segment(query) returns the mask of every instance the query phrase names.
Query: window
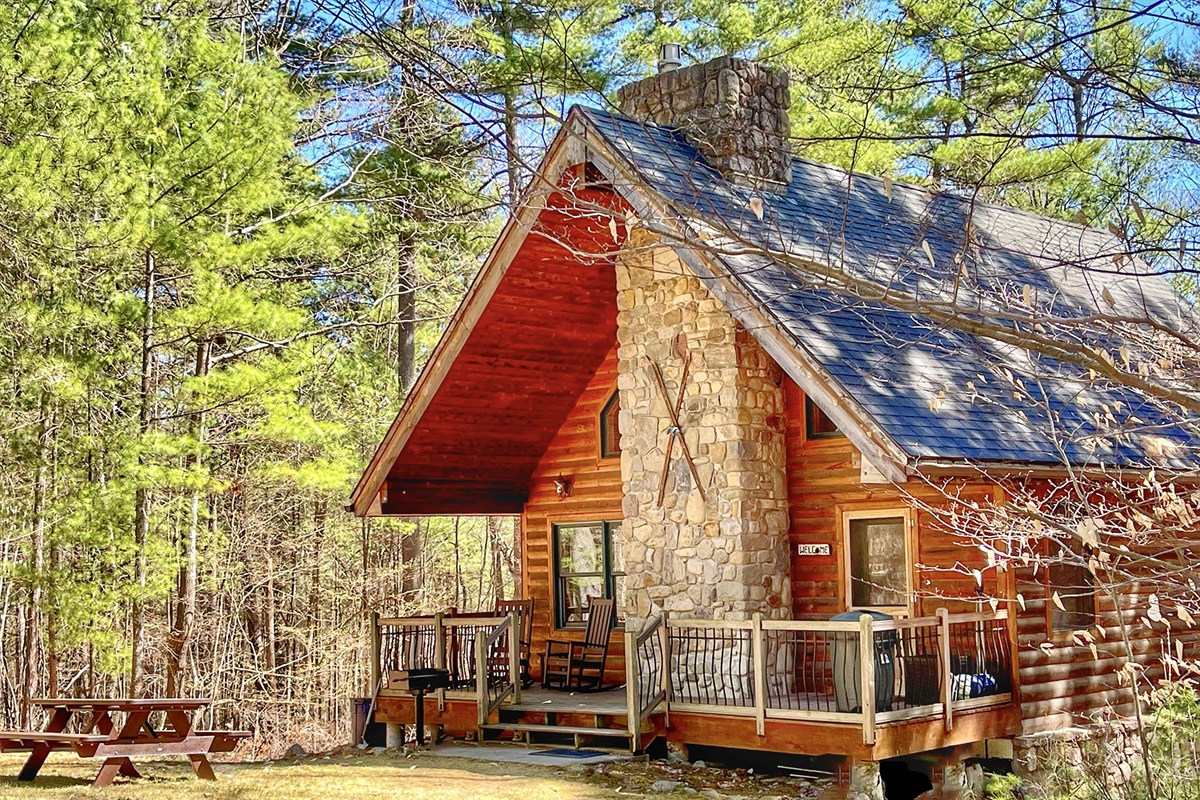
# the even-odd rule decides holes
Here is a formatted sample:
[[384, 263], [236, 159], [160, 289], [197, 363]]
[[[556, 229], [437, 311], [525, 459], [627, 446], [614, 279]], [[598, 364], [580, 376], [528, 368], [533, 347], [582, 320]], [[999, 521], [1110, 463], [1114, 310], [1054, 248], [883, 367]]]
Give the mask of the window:
[[906, 529], [909, 517], [903, 510], [892, 513], [878, 512], [847, 514], [845, 518], [846, 538], [846, 555], [849, 588], [848, 599], [851, 608], [884, 608], [907, 607], [909, 602], [909, 589]]
[[[1051, 633], [1068, 632], [1086, 629], [1096, 623], [1094, 577], [1084, 562], [1088, 556], [1087, 551], [1077, 552], [1070, 548], [1063, 547], [1059, 559], [1050, 564], [1046, 574], [1048, 583], [1047, 592]], [[1052, 600], [1056, 591], [1062, 604], [1062, 609]]]
[[615, 390], [601, 412], [599, 420], [599, 430], [600, 454], [602, 458], [616, 457], [620, 455], [619, 426], [618, 422], [620, 409], [619, 402], [619, 392]]
[[805, 402], [806, 435], [808, 439], [821, 438], [826, 438], [843, 435], [833, 421], [806, 395]]
[[555, 587], [555, 606], [556, 626], [560, 628], [584, 626], [589, 597], [616, 598], [619, 616], [624, 590], [624, 569], [619, 547], [614, 547], [613, 536], [620, 526], [619, 522], [554, 525]]

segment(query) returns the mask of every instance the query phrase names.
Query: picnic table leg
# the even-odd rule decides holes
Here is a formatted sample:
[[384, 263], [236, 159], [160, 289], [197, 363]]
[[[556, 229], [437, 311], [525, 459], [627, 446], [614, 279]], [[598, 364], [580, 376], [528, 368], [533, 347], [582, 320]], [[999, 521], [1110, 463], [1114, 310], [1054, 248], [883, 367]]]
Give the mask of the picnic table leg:
[[215, 781], [216, 777], [206, 754], [193, 754], [188, 756], [193, 769], [198, 777], [204, 780], [210, 780]]
[[122, 757], [113, 757], [105, 760], [92, 784], [93, 787], [104, 787], [112, 784], [117, 775], [121, 773], [127, 763], [131, 769], [132, 765], [128, 758]]
[[34, 780], [52, 750], [48, 743], [39, 743], [33, 747], [21, 771], [18, 776], [18, 781], [30, 781]]
[[[191, 734], [192, 728], [192, 718], [187, 712], [180, 709], [167, 710], [166, 717], [174, 733], [185, 737]], [[216, 780], [215, 774], [206, 754], [189, 754], [188, 758], [196, 775], [203, 780]]]
[[[84, 732], [89, 733], [93, 730], [97, 729], [106, 736], [111, 736], [115, 725], [108, 711], [95, 711]], [[108, 761], [118, 762], [118, 774], [131, 778], [141, 778], [142, 776], [128, 757], [113, 758], [105, 761], [107, 766]], [[94, 783], [98, 786], [108, 785], [113, 781], [111, 776], [106, 783]], [[104, 772], [103, 766], [100, 773]], [[96, 780], [100, 780], [99, 774]]]
[[[37, 744], [31, 751], [18, 777], [18, 781], [30, 781], [34, 780], [52, 750], [49, 742]], [[60, 733], [64, 731], [71, 715], [69, 709], [57, 708], [45, 730], [49, 733]]]

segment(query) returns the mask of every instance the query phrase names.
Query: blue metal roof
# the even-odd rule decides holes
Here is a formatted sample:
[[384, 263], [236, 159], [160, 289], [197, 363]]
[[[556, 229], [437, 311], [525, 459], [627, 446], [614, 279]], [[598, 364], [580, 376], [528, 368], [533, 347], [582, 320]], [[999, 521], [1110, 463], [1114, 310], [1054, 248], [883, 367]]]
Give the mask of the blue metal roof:
[[[798, 261], [834, 267], [847, 275], [902, 290], [927, 301], [952, 300], [959, 306], [976, 303], [998, 311], [1023, 309], [1030, 298], [1047, 323], [1102, 311], [1158, 320], [1177, 327], [1189, 324], [1186, 309], [1167, 280], [1118, 255], [1126, 246], [1109, 232], [856, 173], [796, 158], [787, 190], [758, 193], [720, 177], [678, 131], [591, 109], [580, 110], [592, 127], [682, 219], [717, 233], [704, 246], [799, 346], [808, 352], [906, 453], [915, 459], [1195, 468], [1200, 436], [1192, 420], [1122, 385], [1092, 380], [1077, 366], [953, 328], [879, 302], [867, 302], [826, 284], [816, 270], [805, 270]], [[761, 219], [752, 207], [751, 197], [762, 199]]]

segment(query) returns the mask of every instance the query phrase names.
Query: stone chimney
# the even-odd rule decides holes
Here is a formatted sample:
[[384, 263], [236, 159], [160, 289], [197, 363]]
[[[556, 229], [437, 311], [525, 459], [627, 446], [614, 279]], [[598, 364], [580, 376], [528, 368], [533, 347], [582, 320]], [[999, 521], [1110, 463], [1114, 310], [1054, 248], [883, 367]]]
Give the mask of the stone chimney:
[[659, 74], [619, 88], [617, 96], [620, 111], [631, 118], [681, 129], [710, 165], [727, 178], [737, 183], [755, 188], [782, 187], [790, 181], [791, 169], [788, 77], [786, 73], [740, 58], [721, 57], [703, 64], [675, 69], [676, 60], [668, 52], [679, 53], [677, 46], [665, 45]]

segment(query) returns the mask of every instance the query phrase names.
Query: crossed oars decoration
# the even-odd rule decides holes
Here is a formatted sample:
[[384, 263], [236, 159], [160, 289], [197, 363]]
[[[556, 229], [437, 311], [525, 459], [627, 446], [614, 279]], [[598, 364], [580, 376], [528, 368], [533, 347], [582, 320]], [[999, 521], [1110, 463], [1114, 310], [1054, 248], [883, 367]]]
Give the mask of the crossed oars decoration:
[[670, 425], [667, 430], [668, 438], [658, 494], [658, 506], [662, 507], [675, 443], [677, 439], [701, 499], [707, 501], [700, 478], [684, 436], [679, 418], [693, 355], [687, 348], [686, 337], [681, 332], [674, 341], [674, 350], [676, 355], [683, 363], [678, 394], [672, 403], [660, 368], [656, 362], [647, 358], [663, 400], [670, 416]]

